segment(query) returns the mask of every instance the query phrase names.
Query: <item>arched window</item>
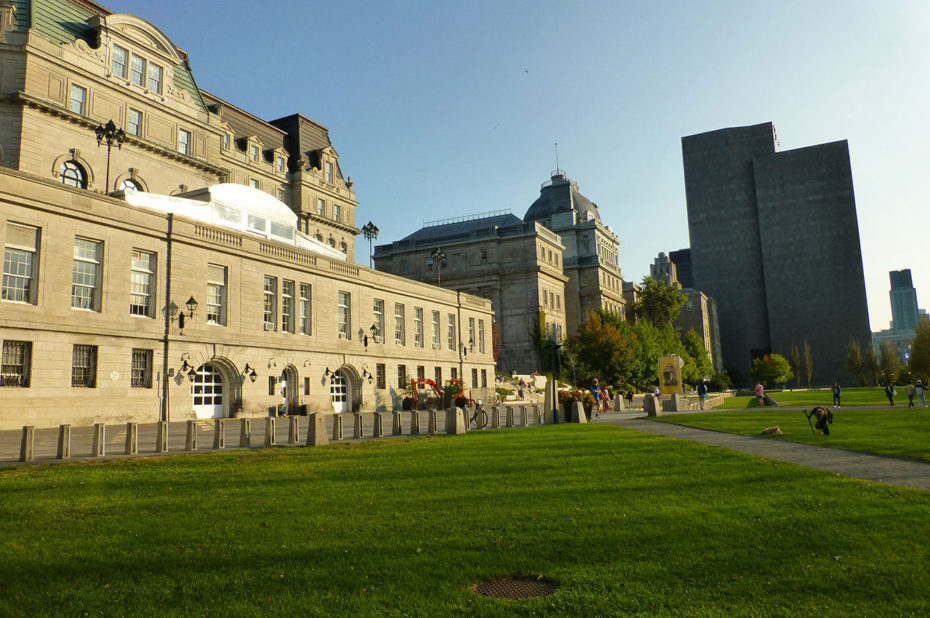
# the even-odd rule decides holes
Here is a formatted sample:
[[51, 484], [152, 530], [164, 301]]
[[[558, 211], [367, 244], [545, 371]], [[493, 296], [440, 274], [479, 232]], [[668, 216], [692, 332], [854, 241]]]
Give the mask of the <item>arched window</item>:
[[320, 243], [324, 242], [324, 239], [322, 235], [323, 234], [317, 233], [315, 237]]
[[87, 184], [87, 176], [84, 168], [72, 160], [63, 162], [59, 170], [62, 183], [71, 186], [79, 188], [86, 188]]
[[144, 190], [140, 184], [136, 181], [131, 179], [125, 179], [120, 182], [118, 189], [121, 190], [128, 189], [132, 189], [140, 191]]
[[347, 245], [345, 242], [341, 242], [340, 245], [340, 251], [345, 254], [347, 254]]
[[331, 236], [328, 240], [328, 243], [331, 247], [335, 248], [335, 242], [333, 238]]

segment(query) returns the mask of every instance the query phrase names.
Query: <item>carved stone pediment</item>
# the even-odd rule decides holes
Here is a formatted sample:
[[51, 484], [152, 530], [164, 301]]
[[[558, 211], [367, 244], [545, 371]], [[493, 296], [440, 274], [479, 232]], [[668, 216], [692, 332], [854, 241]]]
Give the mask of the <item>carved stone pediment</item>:
[[62, 46], [65, 49], [69, 49], [77, 53], [88, 57], [102, 64], [106, 64], [107, 58], [107, 51], [104, 47], [94, 48], [90, 47], [90, 45], [82, 39], [77, 39], [71, 43], [66, 44]]

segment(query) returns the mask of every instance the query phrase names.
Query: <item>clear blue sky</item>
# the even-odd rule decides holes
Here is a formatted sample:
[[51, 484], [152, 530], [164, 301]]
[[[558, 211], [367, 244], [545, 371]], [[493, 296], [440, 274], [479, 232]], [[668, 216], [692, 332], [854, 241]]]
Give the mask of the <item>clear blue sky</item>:
[[[930, 152], [929, 3], [925, 1], [729, 1], [705, 2], [535, 1], [283, 1], [111, 0], [104, 6], [148, 19], [189, 54], [198, 86], [266, 120], [300, 112], [328, 127], [345, 174], [352, 176], [359, 203], [357, 224], [372, 220], [381, 230], [379, 244], [397, 240], [419, 228], [423, 221], [509, 208], [521, 218], [555, 167], [554, 142], [559, 143], [559, 162], [621, 238], [620, 263], [626, 280], [641, 280], [656, 254], [689, 246], [680, 145], [682, 136], [733, 126], [774, 121], [783, 150], [843, 139], [849, 140], [872, 330], [887, 328], [890, 318], [888, 270], [912, 268], [920, 307], [930, 308]], [[367, 242], [359, 239], [359, 261], [367, 263]]]

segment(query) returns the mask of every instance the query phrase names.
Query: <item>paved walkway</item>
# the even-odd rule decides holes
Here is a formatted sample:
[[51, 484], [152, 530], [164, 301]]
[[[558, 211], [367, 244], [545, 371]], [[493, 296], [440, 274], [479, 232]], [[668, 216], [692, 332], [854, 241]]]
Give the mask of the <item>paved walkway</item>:
[[930, 491], [930, 463], [820, 446], [797, 443], [764, 437], [745, 436], [689, 427], [668, 423], [651, 421], [643, 417], [641, 412], [629, 413], [609, 413], [603, 415], [595, 422], [623, 427], [650, 434], [693, 441], [801, 465], [811, 468], [887, 484]]

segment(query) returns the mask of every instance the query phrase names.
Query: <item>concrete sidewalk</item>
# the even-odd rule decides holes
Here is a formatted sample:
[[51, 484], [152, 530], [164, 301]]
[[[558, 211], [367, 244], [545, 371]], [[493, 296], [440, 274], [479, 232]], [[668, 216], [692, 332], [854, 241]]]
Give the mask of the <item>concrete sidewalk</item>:
[[688, 427], [671, 423], [650, 421], [640, 413], [604, 413], [594, 422], [618, 426], [649, 434], [693, 441], [778, 460], [861, 479], [893, 485], [930, 491], [930, 463], [786, 441], [767, 437], [746, 436]]

